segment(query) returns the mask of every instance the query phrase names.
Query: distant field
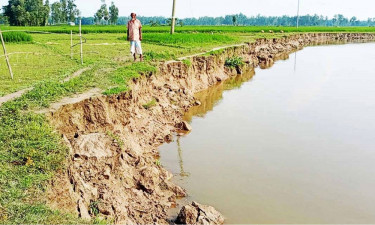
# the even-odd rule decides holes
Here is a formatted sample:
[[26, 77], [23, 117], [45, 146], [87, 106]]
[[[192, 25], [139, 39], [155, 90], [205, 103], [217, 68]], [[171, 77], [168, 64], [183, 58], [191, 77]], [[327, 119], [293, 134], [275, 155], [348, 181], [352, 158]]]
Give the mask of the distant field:
[[[221, 32], [230, 33], [252, 33], [261, 32], [262, 30], [267, 31], [271, 30], [275, 32], [280, 32], [281, 30], [285, 32], [375, 32], [375, 27], [301, 27], [297, 29], [296, 27], [289, 27], [261, 26], [184, 26], [182, 27], [177, 27], [175, 31], [179, 33], [200, 32], [212, 32], [217, 33]], [[1, 29], [4, 30], [24, 30], [32, 32], [35, 31], [51, 32], [56, 33], [70, 33], [71, 30], [78, 33], [78, 26], [69, 26], [58, 26], [36, 27], [16, 27], [2, 26]], [[86, 34], [89, 33], [126, 33], [126, 26], [106, 26], [90, 25], [88, 26], [83, 26], [82, 32]], [[167, 26], [158, 26], [154, 27], [148, 26], [144, 26], [143, 31], [146, 33], [166, 33], [171, 29]]]

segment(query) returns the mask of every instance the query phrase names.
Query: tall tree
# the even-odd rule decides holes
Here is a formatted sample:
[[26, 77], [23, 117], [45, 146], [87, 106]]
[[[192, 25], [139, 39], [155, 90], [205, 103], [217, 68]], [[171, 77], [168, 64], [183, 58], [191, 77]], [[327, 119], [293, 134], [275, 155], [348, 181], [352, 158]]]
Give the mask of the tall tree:
[[61, 21], [62, 15], [63, 11], [62, 13], [62, 7], [60, 2], [54, 2], [51, 6], [51, 13], [52, 23], [55, 24], [59, 24]]
[[103, 18], [106, 24], [108, 24], [109, 17], [109, 13], [106, 2], [105, 0], [101, 0], [102, 2], [101, 9], [103, 16]]
[[232, 18], [233, 25], [236, 26], [237, 24], [237, 17], [235, 14]]
[[42, 23], [44, 26], [48, 25], [48, 21], [51, 9], [50, 8], [49, 0], [46, 0], [44, 4], [44, 6], [41, 12], [42, 16]]
[[105, 0], [101, 0], [102, 4], [98, 11], [95, 13], [94, 17], [97, 24], [102, 24], [102, 20], [104, 20], [104, 24], [108, 24], [108, 22], [110, 18], [110, 14], [108, 10], [107, 5]]
[[350, 19], [349, 23], [350, 21], [350, 25], [354, 26], [357, 25], [358, 19], [357, 21], [357, 17], [354, 16]]
[[75, 0], [61, 0], [58, 2], [54, 2], [51, 6], [51, 14], [52, 22], [55, 24], [71, 22], [75, 22], [76, 18], [80, 15], [80, 11], [78, 9], [76, 3], [75, 5]]
[[68, 22], [68, 13], [67, 6], [68, 8], [67, 0], [60, 0], [61, 8], [61, 16], [60, 21], [61, 23], [65, 23]]
[[101, 9], [100, 9], [95, 13], [94, 17], [94, 21], [95, 19], [96, 24], [100, 24], [102, 19], [103, 19], [103, 14]]
[[80, 12], [77, 8], [76, 3], [75, 5], [75, 0], [67, 0], [67, 10], [66, 8], [68, 22], [74, 22], [78, 16], [79, 16]]
[[114, 25], [116, 25], [119, 17], [119, 9], [115, 6], [114, 2], [112, 2], [110, 7], [109, 8], [110, 23]]
[[7, 17], [2, 14], [0, 14], [0, 24], [7, 24]]

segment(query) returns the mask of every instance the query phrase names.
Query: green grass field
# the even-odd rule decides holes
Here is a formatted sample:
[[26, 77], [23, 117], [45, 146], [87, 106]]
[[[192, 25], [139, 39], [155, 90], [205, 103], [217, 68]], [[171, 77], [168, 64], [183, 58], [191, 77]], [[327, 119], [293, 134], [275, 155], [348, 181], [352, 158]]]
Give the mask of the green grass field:
[[[125, 39], [125, 33], [92, 33], [84, 34], [85, 41], [83, 49], [85, 66], [81, 66], [80, 61], [79, 46], [73, 47], [73, 59], [71, 59], [70, 40], [70, 35], [63, 33], [28, 33], [32, 40], [16, 42], [12, 41], [6, 42], [7, 49], [14, 74], [14, 80], [10, 79], [4, 56], [0, 56], [0, 93], [0, 97], [13, 92], [35, 85], [41, 81], [55, 81], [64, 79], [80, 68], [99, 64], [111, 68], [118, 66], [123, 66], [131, 62], [131, 58], [129, 50], [129, 44]], [[259, 32], [257, 33], [179, 33], [172, 36], [167, 33], [144, 33], [143, 47], [146, 61], [153, 62], [175, 59], [182, 56], [208, 51], [215, 47], [241, 43], [247, 41], [251, 41], [261, 37], [280, 37], [287, 34], [264, 34]], [[75, 34], [73, 38], [74, 45], [79, 43], [79, 37]], [[4, 32], [4, 36], [12, 37], [13, 32]], [[35, 27], [23, 27], [23, 29], [35, 30]]]
[[[216, 47], [254, 41], [258, 38], [278, 38], [298, 32], [375, 32], [375, 28], [340, 28], [306, 27], [298, 29], [287, 27], [178, 27], [176, 36], [168, 35], [169, 27], [144, 27], [144, 38], [143, 45], [146, 61], [142, 63], [133, 63], [129, 51], [129, 44], [125, 39], [125, 26], [83, 26], [84, 36], [87, 41], [84, 45], [84, 65], [80, 65], [79, 50], [77, 45], [73, 50], [73, 59], [70, 58], [70, 30], [78, 31], [77, 27], [61, 26], [63, 27], [0, 27], [6, 31], [14, 30], [23, 31], [31, 35], [31, 39], [19, 34], [12, 36], [9, 32], [5, 32], [8, 37], [6, 44], [14, 74], [14, 80], [10, 79], [4, 57], [0, 55], [0, 97], [5, 95], [29, 87], [35, 87], [20, 98], [3, 104], [0, 108], [0, 223], [23, 224], [35, 223], [39, 224], [52, 223], [60, 223], [71, 224], [84, 222], [68, 214], [50, 209], [46, 204], [44, 192], [48, 181], [53, 177], [57, 170], [62, 169], [68, 152], [66, 148], [62, 143], [61, 138], [48, 123], [44, 115], [35, 114], [32, 110], [47, 107], [51, 103], [64, 97], [96, 87], [102, 89], [104, 94], [110, 95], [128, 90], [127, 81], [144, 73], [155, 72], [160, 61], [175, 59], [182, 56], [209, 51]], [[75, 71], [87, 67], [91, 68], [79, 76], [73, 78], [67, 82], [60, 82]], [[79, 43], [79, 37], [74, 35], [74, 43]], [[235, 64], [239, 62], [233, 60], [227, 63]], [[40, 33], [35, 31], [51, 32], [53, 33]], [[275, 33], [267, 33], [271, 29]], [[183, 63], [190, 64], [189, 60]], [[263, 29], [266, 33], [261, 33]]]

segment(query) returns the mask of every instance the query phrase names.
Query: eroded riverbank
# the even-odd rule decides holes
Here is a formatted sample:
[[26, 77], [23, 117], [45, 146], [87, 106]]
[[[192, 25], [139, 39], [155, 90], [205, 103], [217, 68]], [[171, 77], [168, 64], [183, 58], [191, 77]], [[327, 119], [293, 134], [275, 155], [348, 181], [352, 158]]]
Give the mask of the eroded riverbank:
[[[159, 155], [157, 148], [163, 143], [171, 141], [173, 133], [180, 129], [184, 114], [188, 109], [197, 104], [194, 94], [231, 77], [247, 73], [259, 65], [265, 67], [271, 66], [275, 59], [282, 57], [307, 45], [339, 41], [374, 40], [375, 36], [371, 34], [304, 34], [280, 39], [262, 40], [242, 46], [227, 49], [214, 56], [200, 56], [191, 58], [191, 66], [180, 62], [168, 62], [160, 65], [160, 71], [156, 74], [148, 74], [134, 81], [129, 92], [116, 96], [91, 98], [78, 103], [63, 106], [58, 110], [49, 115], [50, 121], [63, 136], [66, 143], [70, 149], [70, 156], [67, 162], [67, 168], [52, 184], [50, 199], [55, 208], [65, 209], [87, 219], [94, 217], [97, 212], [117, 223], [136, 224], [167, 223], [167, 211], [176, 204], [176, 198], [186, 196], [186, 192], [170, 181], [172, 175], [161, 166], [158, 160]], [[244, 67], [231, 69], [224, 67], [225, 59], [238, 55], [246, 61]]]

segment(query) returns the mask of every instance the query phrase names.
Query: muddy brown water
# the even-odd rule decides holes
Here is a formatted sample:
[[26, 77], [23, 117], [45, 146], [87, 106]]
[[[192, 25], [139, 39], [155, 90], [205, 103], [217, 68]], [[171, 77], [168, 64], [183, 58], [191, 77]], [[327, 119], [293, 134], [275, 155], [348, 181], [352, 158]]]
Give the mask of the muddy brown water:
[[203, 105], [194, 108], [186, 114], [186, 119], [191, 121], [193, 130], [188, 136], [176, 137], [174, 142], [160, 147], [162, 165], [175, 174], [174, 181], [186, 189], [190, 196], [179, 204], [193, 200], [214, 206], [226, 217], [226, 223], [268, 224], [355, 223], [375, 223], [375, 53], [375, 43], [309, 47], [292, 55], [289, 59], [276, 62], [272, 68], [264, 70], [256, 69], [254, 73], [246, 74], [227, 81], [197, 95]]

